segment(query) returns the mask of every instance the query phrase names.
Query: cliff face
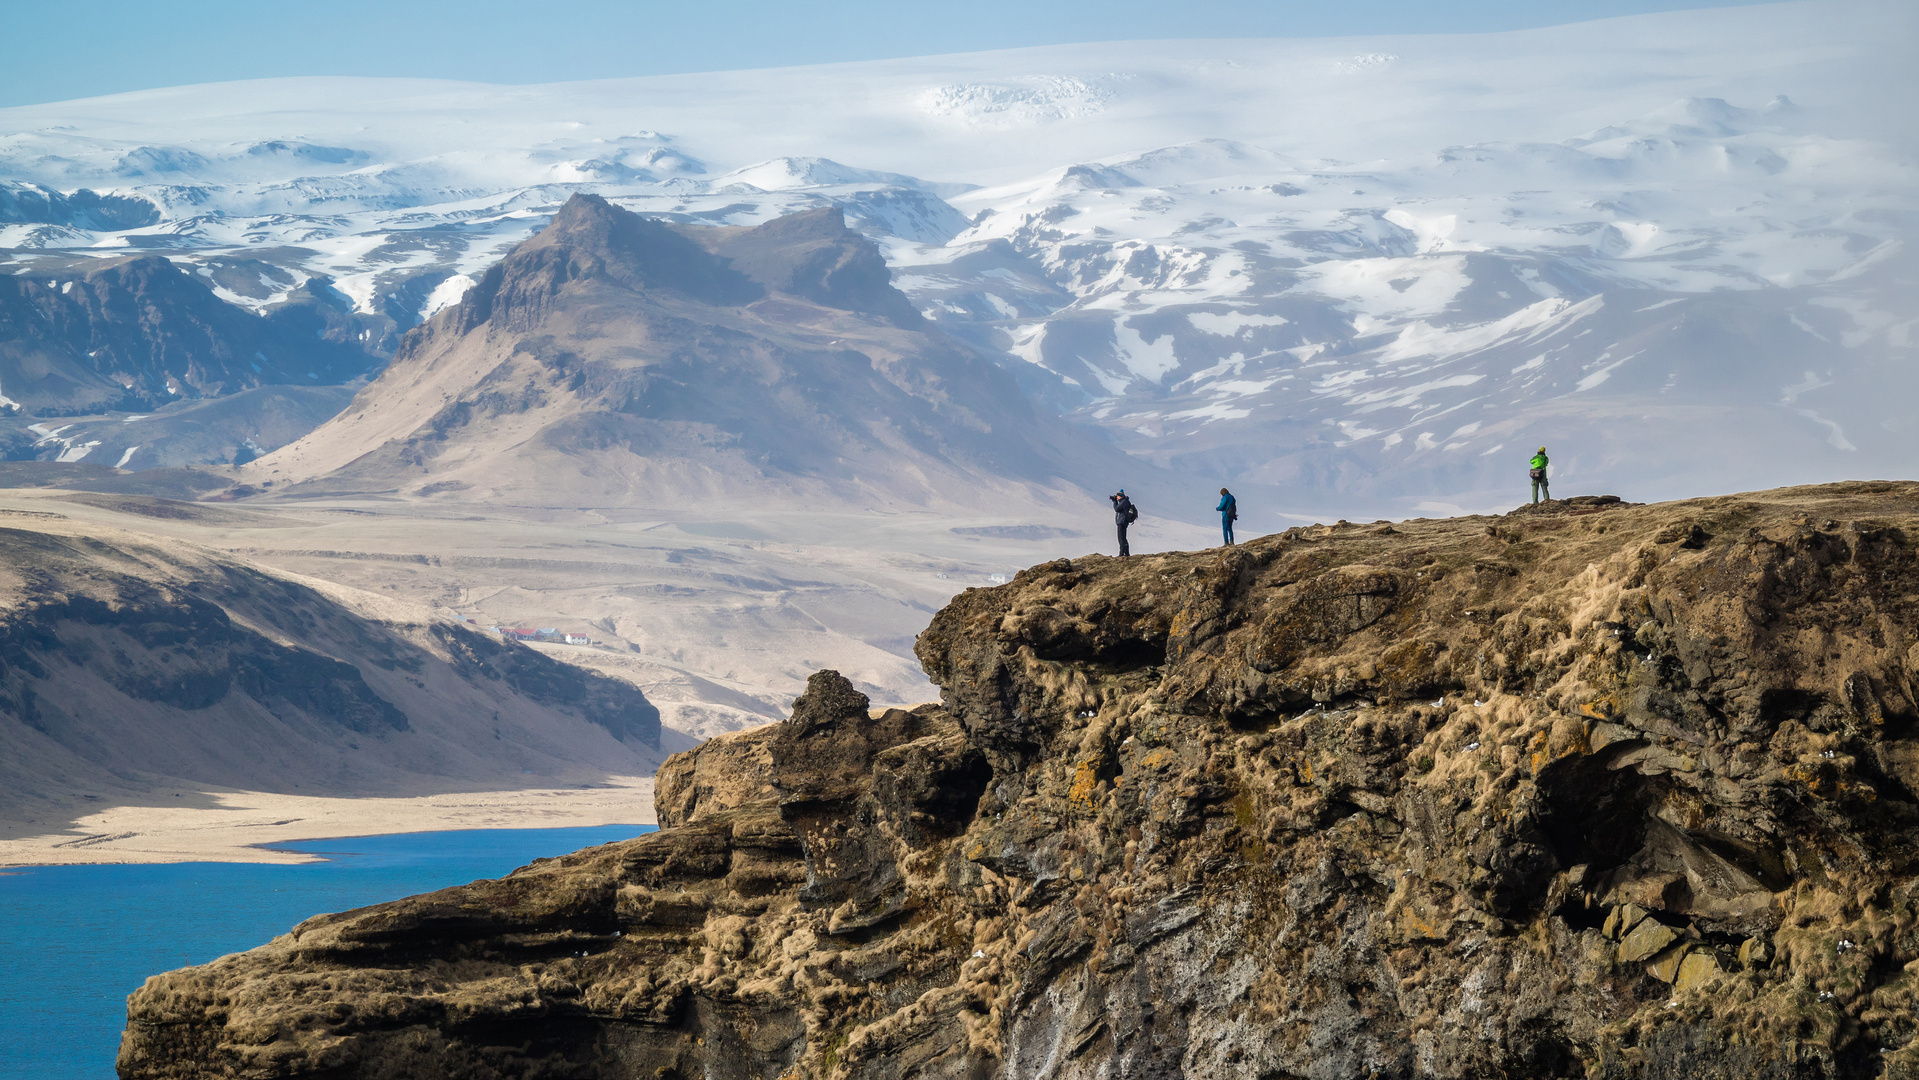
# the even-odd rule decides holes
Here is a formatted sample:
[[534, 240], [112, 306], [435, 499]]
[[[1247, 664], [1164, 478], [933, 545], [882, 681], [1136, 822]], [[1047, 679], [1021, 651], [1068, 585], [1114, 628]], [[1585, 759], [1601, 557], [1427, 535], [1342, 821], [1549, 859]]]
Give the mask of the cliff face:
[[953, 600], [917, 644], [942, 702], [877, 714], [833, 672], [816, 674], [788, 722], [719, 739], [661, 768], [658, 834], [535, 864], [506, 878], [309, 921], [258, 950], [154, 978], [130, 999], [123, 1077], [1161, 1077], [1850, 1077], [1919, 1075], [1913, 1004], [1919, 969], [1914, 867], [1919, 835], [1919, 484], [1838, 485], [1646, 507], [1579, 499], [1496, 518], [1312, 527], [1204, 553], [1055, 562]]

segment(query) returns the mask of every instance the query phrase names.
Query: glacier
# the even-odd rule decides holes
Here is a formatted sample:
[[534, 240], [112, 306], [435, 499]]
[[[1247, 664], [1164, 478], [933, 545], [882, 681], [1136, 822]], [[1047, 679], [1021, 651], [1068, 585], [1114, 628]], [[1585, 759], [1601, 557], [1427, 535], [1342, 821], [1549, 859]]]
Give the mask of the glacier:
[[203, 271], [226, 301], [266, 313], [301, 287], [336, 290], [367, 323], [374, 348], [445, 306], [580, 190], [667, 220], [744, 226], [828, 203], [881, 245], [899, 285], [931, 320], [1013, 370], [1024, 390], [1144, 459], [1213, 481], [1270, 488], [1301, 517], [1451, 513], [1516, 504], [1532, 449], [1551, 446], [1559, 494], [1613, 492], [1635, 500], [1914, 472], [1915, 220], [1915, 14], [1911, 5], [1855, 0], [1805, 2], [1646, 15], [1502, 34], [1321, 39], [1118, 42], [806, 67], [525, 86], [401, 79], [295, 78], [176, 88], [0, 111], [0, 273], [150, 252]]

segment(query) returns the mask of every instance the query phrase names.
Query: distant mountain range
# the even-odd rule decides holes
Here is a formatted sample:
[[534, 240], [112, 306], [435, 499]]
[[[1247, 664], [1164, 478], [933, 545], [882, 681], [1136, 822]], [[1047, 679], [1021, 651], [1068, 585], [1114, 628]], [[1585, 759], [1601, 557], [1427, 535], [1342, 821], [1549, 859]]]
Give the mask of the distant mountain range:
[[1029, 494], [1128, 474], [1126, 458], [1104, 440], [1032, 405], [1005, 372], [927, 322], [891, 281], [878, 249], [847, 227], [835, 206], [807, 211], [750, 228], [670, 225], [623, 210], [594, 195], [574, 195], [541, 233], [518, 246], [457, 303], [408, 335], [394, 361], [337, 416], [306, 437], [245, 466], [248, 490], [303, 494], [409, 494], [541, 506], [621, 505], [692, 506], [745, 496], [789, 505], [817, 499], [859, 505], [994, 505], [1022, 486]]
[[0, 276], [0, 408], [18, 415], [55, 416], [110, 409], [151, 410], [177, 401], [219, 396], [270, 384], [328, 385], [348, 381], [379, 365], [361, 346], [350, 321], [328, 291], [307, 286], [284, 288], [258, 315], [221, 299], [208, 279], [158, 256], [147, 256], [69, 263], [58, 267]]
[[[399, 80], [291, 79], [0, 110], [0, 244], [16, 274], [53, 284], [75, 258], [158, 251], [266, 325], [304, 318], [335, 343], [385, 357], [406, 329], [452, 307], [576, 193], [671, 224], [746, 227], [829, 206], [873, 242], [917, 314], [1002, 365], [1044, 409], [1096, 426], [1134, 456], [1212, 480], [1273, 484], [1310, 509], [1436, 512], [1510, 504], [1522, 494], [1524, 458], [1548, 443], [1561, 491], [1611, 489], [1644, 499], [1851, 476], [1910, 474], [1919, 464], [1905, 402], [1913, 391], [1915, 126], [1894, 103], [1914, 96], [1910, 7], [1847, 0], [1659, 14], [1512, 34], [1349, 40], [1118, 43], [824, 67], [512, 88]], [[303, 367], [289, 356], [269, 381], [346, 381], [355, 363]], [[117, 375], [71, 376], [73, 407], [107, 407]], [[159, 368], [134, 386], [167, 393]], [[194, 394], [242, 387], [208, 376]]]

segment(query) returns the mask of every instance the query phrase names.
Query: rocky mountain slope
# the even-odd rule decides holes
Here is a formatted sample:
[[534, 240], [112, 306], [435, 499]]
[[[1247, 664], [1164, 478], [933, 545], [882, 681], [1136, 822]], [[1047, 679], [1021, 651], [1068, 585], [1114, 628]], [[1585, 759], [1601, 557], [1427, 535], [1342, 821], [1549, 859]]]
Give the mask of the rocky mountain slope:
[[534, 864], [507, 877], [308, 921], [254, 951], [150, 979], [132, 998], [118, 1069], [123, 1077], [1344, 1077], [1854, 1077], [1919, 1075], [1913, 1002], [1919, 962], [1919, 605], [1919, 483], [1855, 483], [1647, 506], [1589, 497], [1496, 517], [1313, 526], [1210, 552], [1050, 562], [954, 599], [917, 642], [940, 703], [877, 713], [833, 671], [817, 674], [785, 723], [727, 736], [667, 762], [657, 780], [661, 833]]
[[987, 506], [1011, 490], [1130, 482], [1145, 473], [1104, 442], [1030, 406], [1006, 373], [929, 325], [893, 286], [880, 252], [829, 207], [746, 228], [673, 226], [633, 214], [592, 195], [575, 195], [544, 230], [490, 269], [463, 299], [408, 336], [390, 366], [335, 418], [303, 439], [247, 465], [243, 475], [258, 489], [301, 494], [408, 493], [539, 506], [692, 505], [719, 498], [826, 499], [857, 505], [944, 502]]
[[[9, 509], [0, 522], [0, 829], [43, 833], [65, 827], [74, 806], [135, 804], [157, 787], [195, 785], [309, 795], [416, 794], [649, 771], [661, 759], [659, 713], [634, 686], [540, 656], [408, 605], [260, 568], [185, 542], [74, 521], [58, 513]], [[130, 494], [90, 494], [70, 499], [145, 516], [187, 518], [244, 515], [239, 511]]]
[[[88, 260], [71, 265], [0, 276], [0, 406], [28, 416], [64, 416], [116, 409], [136, 412], [194, 398], [214, 397], [266, 384], [338, 384], [365, 373], [380, 361], [360, 347], [356, 328], [324, 290], [285, 288], [271, 308], [257, 314], [219, 298], [212, 283], [156, 254], [109, 261]], [[59, 460], [80, 460], [94, 447], [62, 445]]]
[[19, 239], [25, 242], [22, 246], [38, 246], [72, 237], [64, 230], [109, 231], [132, 229], [156, 224], [162, 219], [159, 207], [144, 197], [102, 193], [83, 188], [68, 193], [34, 184], [0, 180], [0, 224], [47, 226], [42, 232], [26, 231]]

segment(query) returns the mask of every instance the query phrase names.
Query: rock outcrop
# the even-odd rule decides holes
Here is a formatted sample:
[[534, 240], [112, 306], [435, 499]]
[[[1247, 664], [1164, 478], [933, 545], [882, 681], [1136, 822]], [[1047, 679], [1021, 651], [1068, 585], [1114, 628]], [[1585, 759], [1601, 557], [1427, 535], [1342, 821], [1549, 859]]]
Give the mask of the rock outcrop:
[[787, 722], [715, 740], [660, 770], [657, 834], [534, 864], [508, 877], [309, 921], [255, 951], [153, 978], [130, 999], [122, 1077], [1542, 1077], [1673, 1078], [1914, 1076], [1919, 897], [1919, 484], [1855, 483], [1652, 506], [1583, 498], [1494, 518], [1314, 526], [1211, 552], [1059, 561], [955, 598], [917, 642], [941, 703], [876, 713], [834, 672], [816, 674]]

